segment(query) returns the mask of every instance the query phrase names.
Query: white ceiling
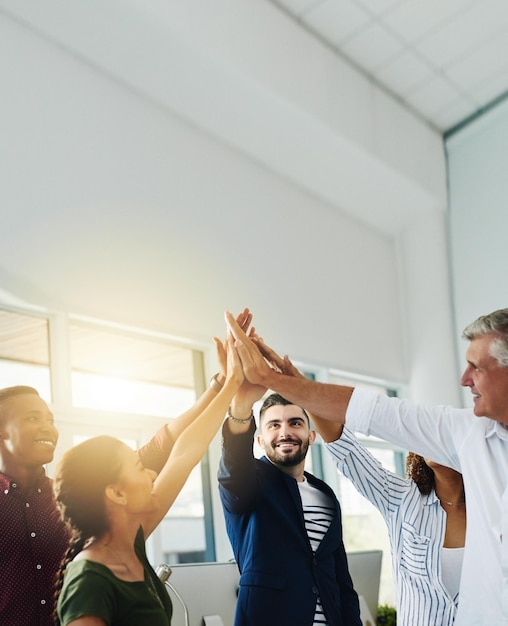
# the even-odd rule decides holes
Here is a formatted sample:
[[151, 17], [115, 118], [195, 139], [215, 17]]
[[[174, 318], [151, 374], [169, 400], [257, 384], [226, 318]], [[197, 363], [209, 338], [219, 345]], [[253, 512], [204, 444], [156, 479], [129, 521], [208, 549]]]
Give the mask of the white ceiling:
[[[446, 185], [441, 132], [403, 112], [391, 96], [383, 98], [381, 89], [371, 89], [373, 84], [340, 57], [333, 63], [333, 54], [305, 31], [273, 0], [118, 0], [46, 0], [0, 0], [0, 21], [15, 40], [40, 42], [75, 62], [157, 108], [190, 123], [322, 201], [389, 236], [399, 232], [422, 212], [442, 211], [446, 205]], [[16, 55], [25, 54], [23, 44], [19, 53], [13, 40], [13, 68], [19, 67]], [[346, 97], [342, 92], [342, 79], [349, 81]], [[59, 62], [50, 69], [58, 75]]]
[[304, 27], [318, 36], [442, 132], [449, 130], [480, 111], [508, 93], [508, 2], [504, 0], [269, 0], [293, 17]]

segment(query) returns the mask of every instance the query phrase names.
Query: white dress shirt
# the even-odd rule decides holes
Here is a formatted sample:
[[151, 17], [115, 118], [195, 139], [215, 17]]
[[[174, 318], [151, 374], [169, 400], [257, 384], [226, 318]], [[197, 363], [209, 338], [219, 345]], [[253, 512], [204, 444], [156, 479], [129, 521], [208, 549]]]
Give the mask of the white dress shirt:
[[[352, 482], [356, 489], [380, 511], [387, 525], [392, 555], [392, 567], [397, 591], [397, 623], [401, 626], [453, 626], [457, 607], [458, 587], [451, 595], [444, 582], [441, 555], [446, 525], [446, 515], [434, 491], [427, 495], [422, 495], [414, 481], [409, 478], [403, 478], [387, 470], [354, 436], [348, 428], [344, 428], [342, 435], [338, 440], [325, 446], [333, 458], [339, 471]], [[461, 561], [456, 566], [460, 577]]]
[[488, 418], [476, 417], [472, 410], [444, 406], [430, 407], [412, 404], [406, 401], [377, 394], [370, 391], [355, 389], [347, 410], [346, 423], [351, 430], [379, 437], [404, 447], [432, 460], [455, 469], [463, 474], [467, 507], [466, 543], [460, 589], [460, 599], [455, 626], [508, 626], [508, 541], [502, 542], [503, 536], [508, 539], [508, 496], [506, 492], [508, 469], [508, 431], [505, 426]]

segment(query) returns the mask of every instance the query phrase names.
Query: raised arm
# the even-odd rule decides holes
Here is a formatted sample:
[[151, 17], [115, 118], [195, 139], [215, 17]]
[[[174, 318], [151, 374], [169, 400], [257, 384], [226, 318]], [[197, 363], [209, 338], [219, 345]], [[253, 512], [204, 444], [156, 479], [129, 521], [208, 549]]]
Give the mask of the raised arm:
[[235, 344], [241, 359], [245, 376], [249, 382], [256, 384], [275, 391], [294, 404], [302, 407], [323, 419], [344, 424], [347, 407], [353, 391], [352, 387], [316, 382], [303, 377], [295, 377], [274, 369], [267, 363], [255, 341], [247, 336], [230, 312], [226, 312], [225, 319], [236, 341]]
[[366, 446], [362, 444], [352, 432], [344, 428], [340, 438], [324, 446], [333, 459], [338, 470], [351, 481], [355, 488], [379, 510], [385, 519], [400, 505], [408, 491], [408, 481], [385, 468], [374, 456]]
[[[166, 428], [173, 441], [176, 441], [181, 434], [193, 420], [197, 418], [216, 396], [222, 384], [223, 385], [226, 378], [226, 356], [222, 343], [219, 339], [214, 338], [217, 348], [217, 354], [220, 370], [215, 376], [215, 382], [202, 393], [193, 406], [176, 418], [166, 424]], [[246, 332], [252, 320], [252, 316], [247, 308], [243, 310], [237, 317], [235, 321], [242, 330]]]
[[[288, 356], [280, 357], [273, 349], [266, 345], [263, 339], [256, 334], [250, 336], [255, 342], [264, 358], [268, 361], [272, 368], [286, 375], [298, 378], [306, 378], [292, 362]], [[344, 427], [343, 423], [327, 420], [322, 418], [309, 411], [312, 422], [314, 426], [325, 442], [335, 441], [340, 438]]]
[[315, 415], [316, 414], [311, 414], [313, 424], [316, 430], [320, 435], [325, 443], [331, 442], [335, 441], [341, 437], [344, 428], [344, 424], [339, 422], [323, 419]]
[[226, 341], [227, 349], [227, 370], [225, 382], [222, 388], [199, 415], [191, 422], [178, 438], [162, 470], [156, 479], [154, 485], [154, 492], [158, 497], [161, 506], [154, 512], [148, 515], [143, 524], [145, 536], [149, 535], [162, 519], [175, 500], [185, 483], [191, 471], [203, 456], [221, 424], [233, 397], [239, 388], [244, 378], [241, 362], [237, 353], [232, 336]]

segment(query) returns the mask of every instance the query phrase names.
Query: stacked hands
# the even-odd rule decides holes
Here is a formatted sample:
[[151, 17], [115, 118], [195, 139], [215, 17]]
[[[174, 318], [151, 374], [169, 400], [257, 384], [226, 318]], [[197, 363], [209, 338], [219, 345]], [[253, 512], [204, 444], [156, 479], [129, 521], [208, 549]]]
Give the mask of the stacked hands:
[[[256, 332], [255, 326], [251, 326], [253, 315], [247, 308], [235, 318], [229, 311], [225, 311], [225, 319], [229, 330], [235, 341], [235, 346], [241, 361], [246, 382], [268, 388], [273, 372], [284, 374], [289, 376], [304, 377], [302, 373], [295, 367], [287, 355], [281, 357], [271, 348], [265, 342]], [[218, 348], [221, 371], [223, 371], [226, 359], [224, 347], [218, 338], [214, 338]]]
[[232, 418], [234, 432], [241, 432], [245, 430], [253, 417], [252, 408], [254, 403], [261, 399], [268, 389], [273, 389], [274, 376], [284, 375], [294, 377], [304, 377], [290, 360], [288, 356], [280, 357], [273, 349], [266, 345], [262, 338], [256, 332], [256, 328], [252, 324], [253, 315], [247, 307], [236, 318], [228, 311], [224, 312], [228, 329], [227, 338], [224, 342], [214, 336], [220, 368], [219, 379], [224, 380], [228, 364], [227, 351], [228, 345], [234, 350], [236, 359], [240, 360], [243, 376], [243, 381], [233, 397], [228, 413], [228, 417]]
[[227, 367], [227, 343], [232, 342], [242, 365], [244, 379], [237, 392], [231, 404], [230, 411], [235, 418], [246, 419], [250, 414], [253, 403], [260, 399], [271, 386], [274, 375], [281, 374], [297, 377], [304, 377], [293, 364], [287, 355], [281, 357], [271, 348], [264, 341], [256, 332], [255, 326], [251, 326], [253, 316], [247, 307], [235, 318], [229, 311], [225, 311], [225, 318], [228, 328], [228, 337], [225, 343], [214, 336], [220, 368], [220, 377], [225, 378]]

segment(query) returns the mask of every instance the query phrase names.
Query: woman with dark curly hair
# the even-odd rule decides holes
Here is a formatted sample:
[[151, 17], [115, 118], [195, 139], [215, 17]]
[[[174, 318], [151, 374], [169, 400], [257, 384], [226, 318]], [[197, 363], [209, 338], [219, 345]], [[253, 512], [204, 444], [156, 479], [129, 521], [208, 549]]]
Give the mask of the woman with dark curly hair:
[[422, 494], [427, 495], [434, 489], [435, 479], [434, 471], [432, 470], [423, 457], [413, 452], [409, 452], [406, 458], [406, 475], [413, 480]]

